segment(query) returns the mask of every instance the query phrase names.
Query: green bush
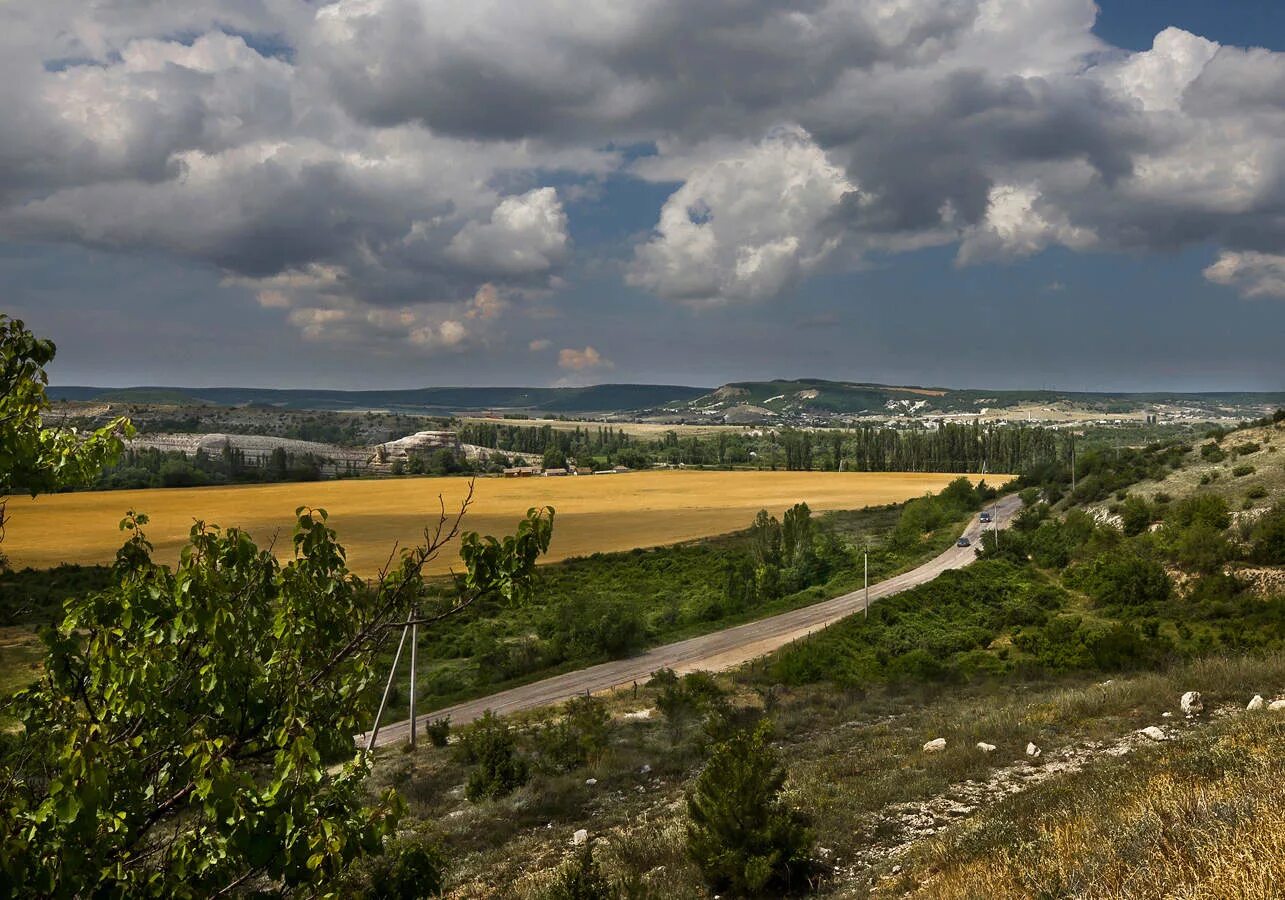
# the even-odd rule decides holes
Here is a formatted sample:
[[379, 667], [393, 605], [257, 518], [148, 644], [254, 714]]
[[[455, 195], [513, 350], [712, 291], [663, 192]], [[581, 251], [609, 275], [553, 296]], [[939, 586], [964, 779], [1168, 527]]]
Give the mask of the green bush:
[[1254, 562], [1272, 565], [1285, 565], [1285, 504], [1278, 503], [1255, 523], [1252, 532], [1251, 558]]
[[1197, 493], [1176, 503], [1167, 512], [1165, 520], [1181, 527], [1188, 527], [1195, 524], [1203, 524], [1219, 530], [1227, 529], [1231, 521], [1230, 511], [1225, 500], [1218, 495], [1206, 493]]
[[600, 869], [594, 856], [592, 843], [586, 843], [566, 862], [560, 867], [553, 883], [542, 895], [543, 900], [611, 900], [617, 895]]
[[1172, 592], [1172, 583], [1161, 563], [1136, 553], [1129, 551], [1105, 553], [1069, 573], [1072, 583], [1081, 587], [1101, 605], [1133, 607], [1142, 606], [1167, 600]]
[[556, 771], [569, 771], [597, 761], [608, 745], [611, 729], [611, 717], [602, 700], [590, 696], [575, 697], [565, 704], [561, 718], [542, 727], [536, 734], [536, 747], [545, 766]]
[[435, 747], [441, 748], [447, 746], [450, 728], [450, 721], [449, 716], [431, 720], [425, 727], [426, 734], [431, 744]]
[[466, 782], [466, 797], [473, 802], [504, 797], [525, 784], [529, 777], [529, 765], [517, 752], [515, 737], [507, 724], [487, 710], [481, 718], [461, 734], [458, 755], [463, 762], [475, 764]]
[[355, 894], [367, 900], [419, 900], [423, 898], [440, 896], [443, 889], [444, 858], [440, 850], [430, 841], [417, 835], [392, 840], [381, 856], [374, 858], [361, 875], [358, 883], [346, 886]]
[[1227, 457], [1227, 453], [1215, 443], [1209, 443], [1201, 446], [1200, 450], [1200, 454], [1203, 460], [1213, 463], [1218, 463], [1224, 461]]
[[1254, 466], [1246, 464], [1235, 466], [1232, 470], [1232, 476], [1239, 478], [1254, 474], [1256, 470]]
[[741, 731], [714, 747], [709, 760], [687, 795], [687, 851], [713, 889], [739, 895], [760, 896], [771, 890], [775, 896], [803, 883], [814, 839], [802, 814], [787, 807], [779, 797], [787, 775], [770, 743], [771, 725], [765, 720], [751, 731]]
[[1266, 487], [1261, 485], [1257, 485], [1250, 488], [1246, 493], [1246, 498], [1251, 500], [1262, 499], [1268, 496], [1268, 491]]

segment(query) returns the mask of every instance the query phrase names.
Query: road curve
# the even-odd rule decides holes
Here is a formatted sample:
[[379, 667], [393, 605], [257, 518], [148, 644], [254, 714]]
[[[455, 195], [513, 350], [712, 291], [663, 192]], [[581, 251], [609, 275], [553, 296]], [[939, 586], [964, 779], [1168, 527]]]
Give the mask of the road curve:
[[[471, 723], [489, 709], [500, 715], [554, 704], [588, 692], [594, 693], [647, 680], [654, 671], [667, 667], [680, 674], [695, 670], [717, 671], [730, 668], [763, 655], [865, 608], [864, 590], [859, 590], [771, 617], [657, 647], [630, 658], [611, 661], [527, 684], [416, 717], [421, 726], [433, 719], [449, 716], [453, 726]], [[870, 586], [870, 603], [933, 580], [944, 571], [964, 567], [976, 559], [974, 547], [953, 547], [921, 566]], [[408, 739], [411, 721], [407, 720], [380, 727], [376, 747], [399, 743]], [[1012, 495], [1000, 499], [991, 508], [997, 526], [1005, 528], [1020, 505], [1020, 499]], [[984, 527], [975, 517], [963, 533], [975, 545]], [[368, 742], [368, 734], [358, 737], [362, 747]]]

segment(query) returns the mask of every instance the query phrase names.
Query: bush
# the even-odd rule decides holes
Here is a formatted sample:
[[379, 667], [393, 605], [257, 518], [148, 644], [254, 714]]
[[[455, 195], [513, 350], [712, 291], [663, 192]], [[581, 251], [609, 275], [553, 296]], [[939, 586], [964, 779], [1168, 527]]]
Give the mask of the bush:
[[1203, 522], [1198, 522], [1180, 532], [1176, 544], [1176, 553], [1179, 563], [1190, 570], [1206, 574], [1212, 574], [1220, 570], [1222, 566], [1231, 556], [1231, 547], [1221, 531]]
[[1198, 493], [1173, 505], [1166, 516], [1166, 520], [1183, 528], [1202, 523], [1218, 530], [1226, 529], [1230, 524], [1231, 518], [1229, 509], [1225, 500], [1217, 495], [1205, 493]]
[[1272, 565], [1285, 565], [1285, 504], [1278, 503], [1255, 523], [1252, 532], [1251, 558], [1254, 562]]
[[443, 888], [444, 859], [437, 847], [420, 836], [393, 840], [381, 856], [374, 859], [362, 879], [363, 885], [353, 885], [354, 893], [368, 900], [416, 900], [420, 898], [440, 896]]
[[1235, 466], [1232, 470], [1232, 476], [1239, 478], [1254, 474], [1256, 470], [1254, 466], [1246, 464]]
[[577, 851], [573, 857], [561, 866], [553, 883], [543, 895], [544, 900], [609, 900], [617, 896], [607, 879], [602, 874], [595, 859], [591, 843], [586, 843]]
[[450, 721], [449, 716], [431, 720], [425, 727], [426, 734], [431, 744], [435, 747], [441, 748], [447, 746], [450, 727]]
[[564, 705], [562, 718], [541, 728], [536, 737], [536, 743], [542, 759], [548, 767], [558, 771], [570, 771], [596, 761], [607, 747], [611, 728], [611, 718], [604, 703], [598, 698], [586, 696], [573, 698]]
[[476, 803], [485, 799], [496, 799], [506, 796], [527, 782], [530, 770], [525, 759], [518, 755], [514, 736], [509, 726], [487, 709], [483, 717], [462, 734], [459, 746], [459, 756], [463, 762], [477, 764], [466, 782], [466, 797]]
[[741, 731], [714, 747], [710, 758], [687, 795], [687, 851], [713, 889], [739, 895], [760, 895], [769, 890], [779, 893], [802, 881], [808, 865], [808, 854], [814, 841], [803, 816], [783, 804], [779, 796], [787, 775], [770, 743], [771, 724], [764, 720], [752, 731]]
[[1213, 463], [1218, 463], [1223, 461], [1227, 458], [1227, 453], [1215, 443], [1210, 443], [1202, 446], [1200, 450], [1200, 454], [1203, 460]]
[[1120, 513], [1124, 533], [1131, 536], [1141, 534], [1149, 528], [1155, 517], [1153, 507], [1142, 498], [1130, 495], [1123, 504]]
[[1250, 500], [1262, 499], [1268, 496], [1267, 488], [1261, 485], [1256, 485], [1248, 490], [1246, 493], [1246, 498]]
[[1167, 600], [1172, 592], [1172, 582], [1160, 563], [1137, 554], [1127, 553], [1104, 553], [1086, 565], [1070, 572], [1073, 581], [1079, 584], [1100, 604], [1110, 606], [1140, 606]]

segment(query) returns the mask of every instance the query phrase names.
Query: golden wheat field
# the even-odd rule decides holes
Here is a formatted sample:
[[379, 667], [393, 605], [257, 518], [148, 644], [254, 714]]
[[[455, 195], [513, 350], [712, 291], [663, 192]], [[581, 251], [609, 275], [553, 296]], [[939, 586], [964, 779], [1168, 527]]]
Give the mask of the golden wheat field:
[[[149, 514], [147, 533], [159, 561], [174, 562], [194, 520], [246, 529], [260, 544], [275, 540], [279, 556], [291, 553], [290, 531], [295, 508], [304, 505], [327, 509], [354, 570], [365, 575], [378, 571], [394, 547], [418, 540], [425, 525], [436, 521], [440, 493], [450, 511], [467, 493], [467, 477], [339, 481], [198, 488], [73, 493], [10, 499], [4, 549], [14, 566], [42, 568], [64, 563], [108, 563], [123, 540], [117, 523], [129, 508]], [[507, 534], [530, 506], [552, 505], [557, 512], [549, 560], [670, 543], [742, 529], [762, 507], [778, 515], [794, 502], [805, 501], [815, 510], [848, 509], [898, 502], [944, 487], [955, 475], [922, 473], [737, 472], [662, 471], [561, 478], [479, 479], [465, 528], [485, 533]], [[449, 551], [438, 560], [434, 571], [446, 571], [458, 558]]]

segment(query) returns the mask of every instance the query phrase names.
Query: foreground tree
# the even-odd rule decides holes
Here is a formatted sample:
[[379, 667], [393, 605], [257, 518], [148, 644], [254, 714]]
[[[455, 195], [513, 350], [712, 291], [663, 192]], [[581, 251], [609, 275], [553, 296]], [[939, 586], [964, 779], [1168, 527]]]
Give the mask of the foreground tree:
[[[443, 512], [423, 540], [370, 583], [352, 574], [323, 510], [298, 509], [293, 558], [284, 565], [242, 531], [196, 524], [174, 570], [153, 562], [143, 515], [131, 513], [121, 524], [130, 536], [116, 557], [115, 586], [102, 594], [69, 601], [62, 626], [48, 635], [44, 679], [16, 697], [8, 711], [23, 727], [0, 763], [0, 896], [26, 892], [44, 895], [210, 896], [251, 888], [281, 892], [323, 885], [365, 854], [377, 852], [397, 820], [400, 804], [390, 792], [368, 807], [362, 785], [371, 761], [354, 747], [354, 735], [363, 724], [376, 655], [392, 627], [399, 627], [423, 599], [423, 570], [459, 532], [472, 495], [454, 517]], [[457, 596], [420, 615], [425, 623], [453, 614], [486, 596], [518, 601], [528, 595], [534, 563], [550, 542], [553, 511], [531, 509], [514, 534], [501, 540], [468, 532], [459, 537], [464, 567]]]
[[742, 730], [713, 748], [712, 755], [687, 796], [688, 815], [687, 838], [688, 853], [714, 889], [738, 895], [759, 895], [770, 889], [778, 892], [798, 886], [807, 868], [812, 836], [800, 814], [786, 806], [779, 796], [787, 774], [770, 744], [771, 724], [764, 719], [751, 731]]
[[127, 420], [120, 418], [93, 432], [82, 434], [73, 429], [46, 428], [42, 419], [49, 406], [46, 391], [48, 380], [45, 368], [54, 358], [56, 350], [53, 342], [37, 338], [22, 322], [0, 314], [0, 542], [4, 533], [6, 499], [17, 492], [35, 495], [65, 487], [83, 485], [93, 480], [104, 465], [112, 463], [122, 450], [122, 439], [132, 435], [133, 430]]

